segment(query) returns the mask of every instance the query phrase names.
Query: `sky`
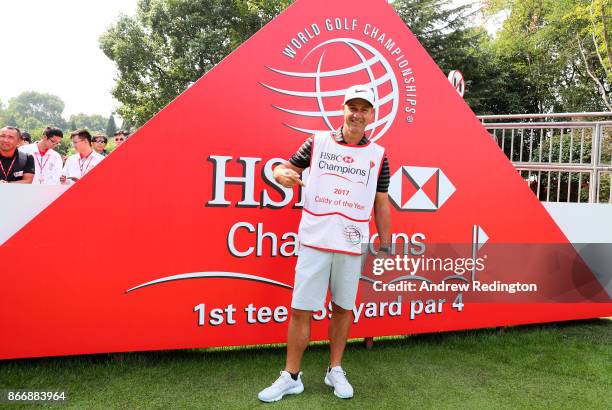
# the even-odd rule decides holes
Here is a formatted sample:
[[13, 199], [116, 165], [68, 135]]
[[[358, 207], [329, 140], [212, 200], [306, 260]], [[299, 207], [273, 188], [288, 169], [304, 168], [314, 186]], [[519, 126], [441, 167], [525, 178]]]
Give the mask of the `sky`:
[[0, 69], [0, 100], [6, 106], [9, 99], [25, 91], [36, 91], [52, 94], [61, 98], [66, 105], [63, 115], [67, 120], [71, 114], [81, 113], [108, 116], [120, 104], [112, 97], [111, 92], [116, 74], [114, 63], [103, 54], [98, 45], [98, 38], [115, 21], [121, 13], [131, 15], [135, 13], [137, 0], [0, 0], [0, 14], [3, 18], [2, 47], [4, 55], [13, 57], [5, 60]]
[[[25, 91], [35, 91], [57, 95], [66, 105], [63, 115], [67, 120], [73, 113], [98, 114], [108, 117], [120, 104], [110, 95], [115, 82], [116, 70], [114, 63], [103, 54], [98, 45], [99, 36], [122, 14], [134, 15], [138, 0], [0, 0], [0, 13], [3, 17], [2, 49], [5, 55], [14, 57], [0, 67], [0, 100], [6, 107], [8, 100]], [[454, 0], [455, 4], [469, 3], [474, 0]]]

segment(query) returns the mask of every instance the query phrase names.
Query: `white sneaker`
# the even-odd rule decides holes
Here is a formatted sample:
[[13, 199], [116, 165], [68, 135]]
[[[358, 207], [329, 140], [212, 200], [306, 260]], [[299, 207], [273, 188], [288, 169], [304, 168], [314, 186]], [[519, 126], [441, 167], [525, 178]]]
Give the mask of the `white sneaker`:
[[340, 366], [336, 366], [328, 371], [326, 373], [324, 381], [327, 386], [334, 387], [334, 394], [338, 397], [344, 399], [352, 398], [354, 393], [353, 388], [346, 378], [346, 373]]
[[298, 394], [303, 392], [304, 388], [301, 378], [302, 372], [298, 373], [298, 379], [294, 381], [289, 372], [284, 370], [280, 372], [280, 377], [269, 387], [261, 391], [258, 395], [259, 400], [266, 402], [273, 402], [281, 400], [285, 394]]

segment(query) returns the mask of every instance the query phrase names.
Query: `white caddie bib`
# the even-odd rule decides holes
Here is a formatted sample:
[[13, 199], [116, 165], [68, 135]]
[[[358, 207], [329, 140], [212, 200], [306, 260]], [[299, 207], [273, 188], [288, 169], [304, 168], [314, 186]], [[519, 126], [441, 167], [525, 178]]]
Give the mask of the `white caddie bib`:
[[362, 243], [369, 242], [369, 223], [376, 194], [377, 182], [384, 155], [384, 148], [372, 142], [366, 145], [348, 145], [337, 142], [332, 131], [313, 135], [310, 171], [304, 192], [304, 205], [299, 230], [299, 241], [304, 245], [319, 249], [360, 255], [362, 251]]

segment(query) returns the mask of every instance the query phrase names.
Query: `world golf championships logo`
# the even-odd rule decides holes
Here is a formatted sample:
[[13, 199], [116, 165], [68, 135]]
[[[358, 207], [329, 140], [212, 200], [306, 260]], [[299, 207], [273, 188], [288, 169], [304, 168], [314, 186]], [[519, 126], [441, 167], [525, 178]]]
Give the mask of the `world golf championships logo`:
[[318, 131], [337, 129], [342, 123], [343, 111], [341, 107], [346, 89], [352, 85], [362, 84], [372, 89], [375, 101], [374, 105], [375, 111], [373, 122], [366, 127], [366, 136], [372, 141], [378, 140], [389, 130], [398, 112], [399, 104], [399, 92], [398, 83], [392, 67], [382, 53], [368, 43], [352, 38], [335, 38], [323, 42], [310, 50], [300, 62], [300, 67], [311, 66], [313, 71], [287, 71], [267, 66], [267, 69], [278, 75], [276, 83], [284, 83], [285, 87], [262, 83], [261, 85], [274, 92], [287, 97], [279, 104], [272, 107], [290, 115], [284, 125], [296, 131], [310, 135]]
[[345, 239], [350, 243], [354, 244], [358, 244], [361, 243], [362, 238], [362, 234], [360, 229], [356, 226], [354, 225], [350, 225], [346, 227], [345, 226], [344, 233]]

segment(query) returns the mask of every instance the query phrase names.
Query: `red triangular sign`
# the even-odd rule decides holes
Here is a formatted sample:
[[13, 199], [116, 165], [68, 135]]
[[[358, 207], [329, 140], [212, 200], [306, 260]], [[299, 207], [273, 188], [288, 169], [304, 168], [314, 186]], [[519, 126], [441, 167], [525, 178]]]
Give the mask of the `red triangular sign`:
[[[295, 234], [300, 216], [298, 192], [283, 190], [271, 180], [271, 167], [294, 153], [311, 131], [339, 128], [343, 90], [355, 83], [368, 83], [376, 90], [377, 116], [367, 135], [387, 150], [393, 182], [389, 196], [401, 193], [405, 166], [418, 174], [434, 169], [438, 195], [432, 205], [417, 199], [413, 207], [394, 203], [392, 229], [399, 243], [407, 238], [412, 244], [471, 243], [475, 224], [487, 232], [489, 243], [568, 243], [565, 237], [431, 58], [385, 0], [297, 1], [143, 126], [132, 138], [2, 245], [3, 272], [0, 290], [0, 358], [9, 358], [138, 350], [166, 349], [284, 342], [295, 261]], [[439, 313], [409, 318], [409, 294], [405, 294], [401, 316], [392, 316], [379, 308], [374, 318], [365, 318], [362, 305], [351, 337], [414, 333], [610, 315], [610, 303], [556, 303], [514, 305], [465, 301], [462, 313], [450, 308]], [[527, 266], [520, 276], [529, 275], [545, 295], [553, 278], [561, 291], [577, 286], [571, 271], [539, 276]], [[315, 322], [312, 339], [326, 339], [326, 318]], [[601, 296], [601, 287], [590, 282], [583, 294]], [[433, 186], [426, 185], [427, 196], [433, 200]]]

